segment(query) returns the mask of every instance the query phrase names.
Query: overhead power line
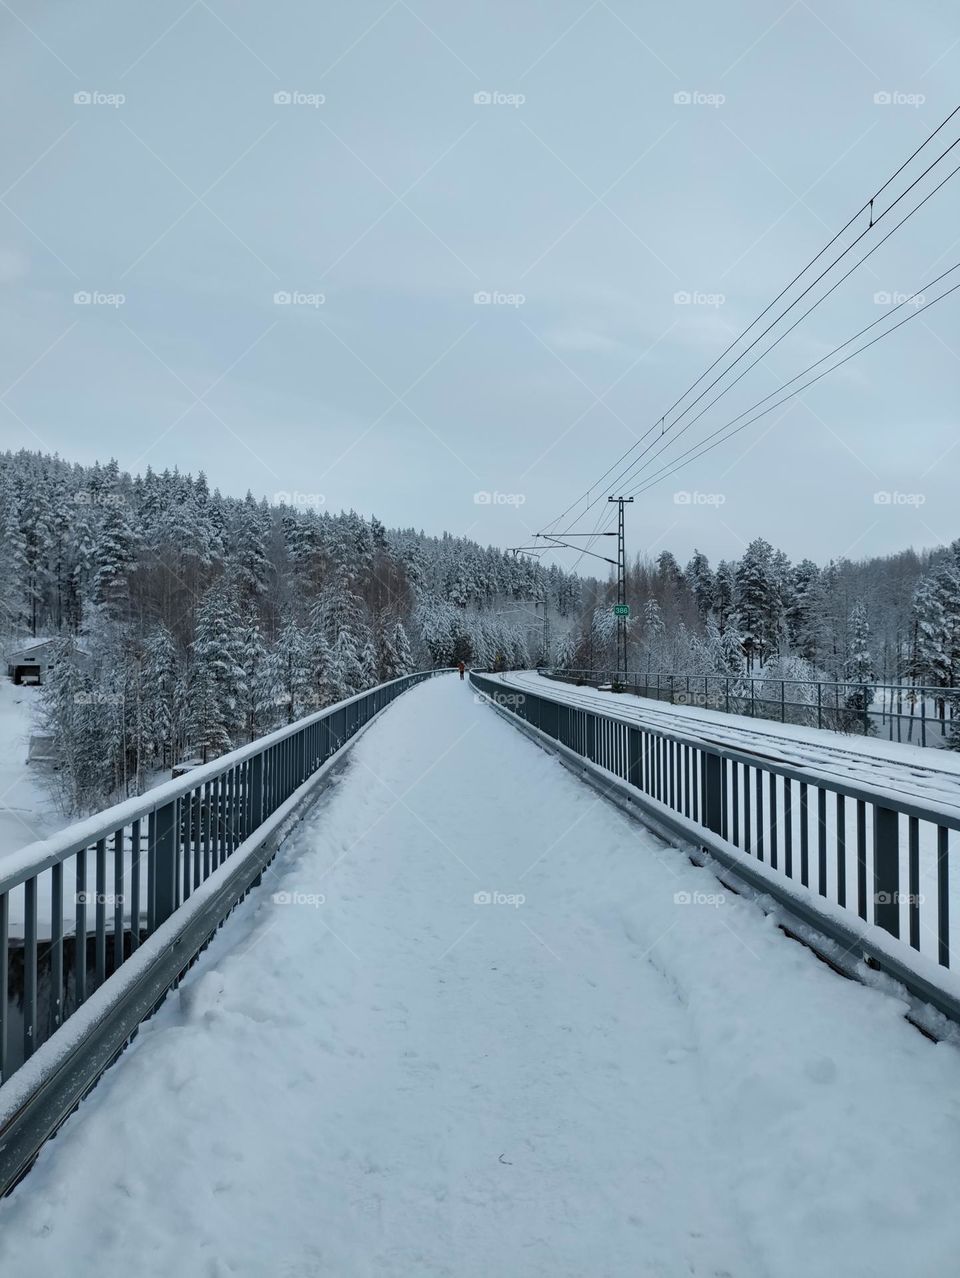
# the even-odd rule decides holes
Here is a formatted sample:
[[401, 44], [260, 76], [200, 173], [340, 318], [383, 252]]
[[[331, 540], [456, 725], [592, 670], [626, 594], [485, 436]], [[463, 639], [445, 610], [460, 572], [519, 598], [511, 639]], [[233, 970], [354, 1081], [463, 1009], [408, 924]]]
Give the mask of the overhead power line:
[[[862, 346], [851, 352], [842, 359], [784, 396], [732, 430], [727, 429], [745, 415], [741, 414], [693, 445], [684, 453], [673, 459], [659, 471], [649, 476], [636, 488], [632, 490], [634, 496], [649, 490], [664, 478], [668, 477], [735, 435], [807, 389], [815, 383], [841, 367], [911, 321], [918, 318], [932, 307], [960, 289], [960, 283], [957, 283], [906, 316], [888, 329], [878, 334]], [[799, 378], [803, 376], [871, 329], [881, 321], [875, 321], [832, 351], [772, 393], [777, 394]], [[929, 288], [939, 280], [959, 269], [959, 262], [926, 287]], [[925, 290], [919, 290], [900, 306], [907, 305], [909, 301], [919, 296]], [[706, 442], [718, 435], [722, 436], [711, 443]], [[888, 319], [893, 310], [882, 318]], [[752, 412], [753, 408], [745, 410], [746, 414]], [[699, 453], [694, 451], [700, 447]]]
[[[671, 446], [681, 437], [719, 401], [727, 391], [735, 385], [758, 363], [762, 360], [874, 253], [948, 181], [960, 171], [958, 164], [947, 176], [912, 209], [875, 245], [837, 280], [805, 311], [744, 369], [737, 376], [725, 389], [692, 418], [655, 453], [654, 458]], [[621, 487], [643, 468], [640, 464], [642, 458], [657, 444], [654, 439], [630, 465], [620, 480]], [[888, 312], [886, 318], [893, 312]]]
[[[591, 502], [590, 497], [600, 486], [637, 448], [659, 426], [662, 436], [679, 421], [782, 319], [911, 191], [960, 143], [960, 137], [953, 142], [878, 215], [874, 216], [875, 202], [960, 111], [958, 105], [915, 149], [856, 212], [781, 290], [777, 295], [741, 332], [637, 441], [582, 494], [548, 525], [547, 529], [554, 526], [587, 498], [588, 504], [583, 514], [621, 483], [623, 475], [619, 476]], [[736, 347], [840, 238], [865, 213], [869, 214], [869, 224], [826, 269], [775, 318], [759, 336], [691, 403], [667, 426], [666, 419]], [[897, 229], [928, 199], [929, 195], [893, 229]], [[868, 253], [856, 265], [867, 259]], [[942, 186], [942, 181], [931, 195]]]

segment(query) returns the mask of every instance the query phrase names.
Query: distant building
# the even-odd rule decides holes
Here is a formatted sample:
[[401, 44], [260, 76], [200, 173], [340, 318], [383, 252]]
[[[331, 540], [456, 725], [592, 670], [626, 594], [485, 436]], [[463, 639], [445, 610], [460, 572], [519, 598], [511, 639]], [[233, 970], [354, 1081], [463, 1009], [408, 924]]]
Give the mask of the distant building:
[[[7, 673], [14, 683], [20, 685], [38, 685], [42, 683], [55, 663], [62, 641], [56, 638], [38, 638], [19, 643], [7, 651], [6, 657]], [[88, 653], [83, 649], [75, 644], [71, 647], [73, 656], [86, 660]]]

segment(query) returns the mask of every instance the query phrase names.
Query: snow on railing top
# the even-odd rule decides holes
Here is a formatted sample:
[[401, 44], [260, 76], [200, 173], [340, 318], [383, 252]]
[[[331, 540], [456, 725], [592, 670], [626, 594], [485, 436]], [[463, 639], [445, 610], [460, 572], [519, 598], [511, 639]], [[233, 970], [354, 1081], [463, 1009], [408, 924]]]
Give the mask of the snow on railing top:
[[863, 800], [893, 808], [903, 815], [960, 831], [960, 794], [956, 804], [938, 801], [935, 797], [898, 794], [888, 782], [873, 783], [861, 779], [849, 780], [814, 760], [789, 760], [736, 741], [736, 728], [731, 728], [726, 739], [721, 732], [721, 724], [705, 730], [687, 727], [680, 721], [676, 726], [643, 720], [632, 707], [607, 702], [588, 705], [575, 699], [580, 690], [571, 689], [567, 694], [555, 687], [532, 690], [526, 683], [513, 683], [514, 674], [490, 673], [482, 677], [500, 683], [515, 694], [529, 691], [532, 695], [577, 709], [586, 710], [600, 718], [636, 727], [678, 744], [706, 748], [731, 762], [761, 769], [779, 776], [811, 784], [855, 800]]
[[[68, 826], [47, 838], [30, 843], [0, 862], [0, 895], [70, 856], [153, 812], [221, 775], [315, 722], [320, 721], [367, 696], [372, 688], [321, 709], [190, 770], [181, 777], [163, 783]], [[402, 676], [376, 686], [389, 687], [411, 676]]]

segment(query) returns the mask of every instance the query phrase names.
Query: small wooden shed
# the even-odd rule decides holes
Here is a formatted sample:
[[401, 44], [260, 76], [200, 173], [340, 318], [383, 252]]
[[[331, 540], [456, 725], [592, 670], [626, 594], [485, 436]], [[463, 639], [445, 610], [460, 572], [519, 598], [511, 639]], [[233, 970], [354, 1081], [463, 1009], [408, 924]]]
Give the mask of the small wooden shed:
[[[9, 648], [6, 654], [7, 674], [16, 685], [41, 685], [56, 661], [61, 640], [49, 637], [22, 641]], [[87, 653], [78, 645], [73, 643], [71, 652], [73, 658], [87, 659]]]

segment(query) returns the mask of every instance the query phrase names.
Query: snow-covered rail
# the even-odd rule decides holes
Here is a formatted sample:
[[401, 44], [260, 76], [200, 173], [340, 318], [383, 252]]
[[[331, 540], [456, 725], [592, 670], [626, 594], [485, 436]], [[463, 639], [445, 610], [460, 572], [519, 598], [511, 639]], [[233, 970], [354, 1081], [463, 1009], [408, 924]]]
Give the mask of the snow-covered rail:
[[473, 674], [473, 685], [500, 707], [614, 787], [668, 835], [704, 849], [753, 888], [773, 897], [793, 918], [831, 940], [848, 959], [865, 959], [903, 984], [918, 999], [960, 1022], [960, 981], [948, 970], [958, 942], [950, 906], [958, 894], [950, 854], [960, 831], [960, 813], [954, 804], [892, 793], [890, 788], [823, 772], [782, 757], [774, 748], [736, 747], [729, 732], [720, 740], [702, 723], [685, 730], [680, 724], [636, 720], [553, 684], [535, 693], [530, 681]]
[[814, 726], [818, 728], [927, 747], [943, 746], [954, 728], [955, 700], [951, 689], [930, 685], [899, 684], [776, 677], [772, 675], [694, 674], [675, 672], [628, 672], [621, 676], [610, 670], [542, 671], [547, 678], [596, 687], [620, 681], [627, 692], [646, 699], [737, 714], [748, 718]]
[[404, 676], [308, 716], [171, 781], [27, 847], [4, 861], [0, 875], [0, 1165], [0, 1195], [14, 1184], [46, 1138], [52, 1134], [185, 969], [272, 859], [281, 826], [292, 816], [332, 756], [402, 692], [439, 672], [431, 671]]

